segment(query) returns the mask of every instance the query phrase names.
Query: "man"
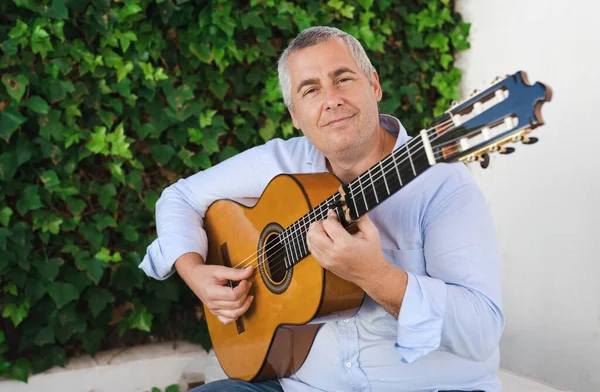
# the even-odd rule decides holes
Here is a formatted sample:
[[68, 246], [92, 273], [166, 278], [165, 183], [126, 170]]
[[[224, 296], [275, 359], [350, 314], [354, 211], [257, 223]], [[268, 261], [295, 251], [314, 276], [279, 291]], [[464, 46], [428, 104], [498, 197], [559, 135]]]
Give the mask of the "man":
[[[484, 198], [463, 164], [436, 164], [358, 222], [359, 233], [349, 235], [331, 212], [325, 221], [312, 225], [307, 236], [308, 249], [323, 267], [360, 286], [368, 295], [356, 316], [351, 319], [329, 322], [319, 331], [309, 355], [300, 370], [289, 378], [254, 384], [229, 379], [201, 387], [199, 391], [375, 391], [501, 390], [495, 374], [499, 362], [498, 343], [504, 324], [501, 308], [499, 258], [492, 224]], [[348, 183], [409, 139], [398, 119], [377, 113], [382, 93], [377, 74], [357, 39], [335, 28], [313, 27], [302, 32], [284, 52], [279, 61], [279, 77], [285, 103], [295, 125], [306, 136], [285, 141], [274, 140], [240, 154], [212, 168], [180, 181], [165, 190], [157, 204], [158, 239], [151, 244], [141, 266], [152, 277], [163, 280], [176, 270], [207, 307], [224, 323], [231, 323], [253, 304], [248, 281], [251, 271], [202, 264], [208, 248], [202, 219], [209, 205], [217, 199], [258, 198], [272, 177], [280, 173], [305, 173], [329, 171]], [[241, 283], [233, 290], [223, 285], [230, 279]]]

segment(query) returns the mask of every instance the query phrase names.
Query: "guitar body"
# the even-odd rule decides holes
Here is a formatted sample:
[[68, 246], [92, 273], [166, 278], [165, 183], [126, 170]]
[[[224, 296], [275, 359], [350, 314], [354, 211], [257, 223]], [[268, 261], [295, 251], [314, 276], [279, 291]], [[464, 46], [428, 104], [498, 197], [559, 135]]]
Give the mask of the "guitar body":
[[221, 200], [212, 204], [205, 217], [205, 229], [207, 233], [209, 248], [207, 263], [242, 268], [250, 264], [256, 269], [250, 280], [252, 284], [251, 293], [255, 298], [249, 310], [235, 322], [224, 326], [205, 306], [205, 313], [212, 342], [221, 367], [230, 378], [253, 381], [284, 377], [297, 371], [304, 362], [321, 323], [330, 318], [346, 318], [355, 314], [364, 299], [364, 292], [357, 286], [323, 269], [310, 254], [288, 270], [283, 263], [284, 250], [276, 246], [278, 233], [336, 192], [341, 182], [330, 173], [319, 174], [279, 175], [270, 182], [255, 206], [247, 207], [229, 200]]

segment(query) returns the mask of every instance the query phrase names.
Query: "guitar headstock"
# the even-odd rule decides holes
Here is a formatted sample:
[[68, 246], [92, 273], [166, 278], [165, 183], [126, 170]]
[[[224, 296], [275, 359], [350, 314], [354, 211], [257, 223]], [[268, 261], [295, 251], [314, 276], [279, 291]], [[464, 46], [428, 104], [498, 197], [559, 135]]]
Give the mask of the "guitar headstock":
[[505, 146], [510, 143], [519, 142], [530, 144], [537, 142], [537, 138], [528, 136], [534, 129], [543, 124], [541, 113], [542, 104], [551, 100], [552, 94], [551, 88], [541, 83], [530, 84], [525, 72], [521, 71], [504, 78], [497, 78], [490, 87], [481, 92], [474, 92], [470, 98], [461, 103], [453, 105], [446, 113], [435, 120], [431, 129], [435, 131], [431, 136], [431, 147], [440, 161], [462, 161], [466, 162], [479, 161], [485, 169], [489, 161], [488, 153], [495, 152], [506, 154], [514, 152], [514, 148]]

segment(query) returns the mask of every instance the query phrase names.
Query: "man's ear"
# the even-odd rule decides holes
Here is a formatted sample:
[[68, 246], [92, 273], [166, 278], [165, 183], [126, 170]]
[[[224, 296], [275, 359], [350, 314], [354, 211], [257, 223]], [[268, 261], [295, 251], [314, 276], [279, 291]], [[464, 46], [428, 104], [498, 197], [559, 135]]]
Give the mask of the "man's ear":
[[300, 127], [298, 121], [298, 120], [293, 111], [288, 107], [288, 112], [289, 112], [292, 119], [293, 124], [296, 129], [300, 129]]
[[376, 70], [372, 70], [372, 80], [371, 85], [373, 88], [374, 93], [378, 103], [382, 98], [382, 89], [380, 85], [379, 80], [378, 74]]

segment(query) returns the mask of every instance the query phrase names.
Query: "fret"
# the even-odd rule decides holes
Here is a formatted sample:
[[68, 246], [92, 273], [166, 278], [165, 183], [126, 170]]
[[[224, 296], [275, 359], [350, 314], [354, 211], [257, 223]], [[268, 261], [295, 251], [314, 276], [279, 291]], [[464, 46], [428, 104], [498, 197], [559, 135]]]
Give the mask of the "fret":
[[374, 192], [377, 204], [379, 204], [379, 199], [377, 191], [375, 187], [375, 183], [373, 180], [372, 174], [372, 170], [368, 170], [368, 172], [371, 183], [372, 189], [373, 187], [373, 192]]
[[286, 269], [290, 267], [292, 263], [290, 257], [291, 257], [291, 253], [289, 250], [288, 242], [286, 239], [287, 234], [285, 229], [281, 234], [280, 237], [281, 238], [283, 243], [286, 256], [284, 259], [284, 264], [285, 262]]
[[291, 244], [294, 254], [295, 262], [299, 261], [300, 259], [297, 252], [296, 245], [294, 237], [295, 228], [294, 230], [295, 223], [290, 226], [290, 230]]
[[364, 192], [364, 188], [362, 187], [361, 178], [362, 175], [358, 177], [360, 191], [361, 191], [363, 198], [366, 210], [367, 211], [369, 211], [369, 206], [368, 206], [366, 197]]
[[304, 221], [305, 221], [304, 217], [299, 221], [301, 221], [299, 229], [300, 230], [299, 235], [298, 237], [304, 250], [305, 254], [309, 254], [307, 247], [306, 241], [306, 237], [307, 227], [305, 231], [305, 225]]
[[[351, 199], [354, 206], [354, 209], [356, 217], [358, 217], [359, 216], [358, 209], [356, 202], [356, 198], [352, 195], [349, 195], [350, 199]], [[350, 189], [349, 187], [348, 189]]]
[[[388, 185], [386, 176], [387, 174], [384, 170], [381, 159], [379, 162], [379, 167], [383, 177], [386, 190], [388, 197], [391, 193]], [[386, 159], [387, 161], [387, 158]]]
[[396, 163], [395, 151], [390, 155], [392, 155], [393, 165], [397, 174], [398, 179], [400, 183], [400, 186], [403, 186], [402, 178], [401, 177], [398, 166], [399, 166], [397, 162]]
[[408, 146], [408, 142], [406, 142], [405, 145], [408, 155], [409, 160], [411, 165], [414, 177], [418, 176], [417, 175], [413, 162], [411, 155], [410, 150]]

